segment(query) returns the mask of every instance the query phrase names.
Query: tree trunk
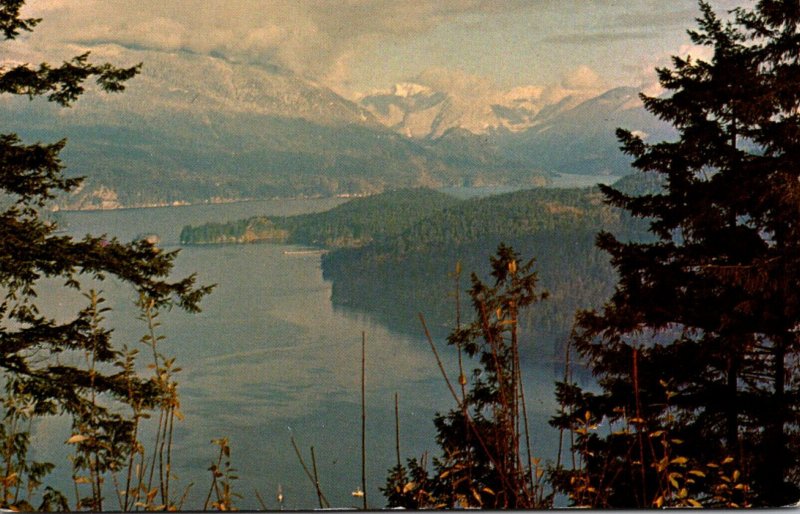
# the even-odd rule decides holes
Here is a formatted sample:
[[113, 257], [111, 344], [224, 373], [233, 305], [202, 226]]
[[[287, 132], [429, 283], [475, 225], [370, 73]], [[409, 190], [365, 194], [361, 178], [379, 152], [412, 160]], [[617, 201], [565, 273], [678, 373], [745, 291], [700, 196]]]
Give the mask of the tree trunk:
[[739, 368], [738, 355], [735, 353], [728, 356], [728, 365], [726, 381], [726, 435], [728, 448], [731, 456], [741, 463], [739, 456], [739, 438], [738, 407], [737, 403], [738, 397], [738, 382]]
[[787, 488], [785, 484], [787, 464], [786, 459], [787, 450], [784, 430], [786, 418], [785, 398], [785, 364], [786, 342], [785, 337], [779, 336], [775, 338], [773, 350], [774, 366], [773, 374], [774, 388], [771, 412], [767, 414], [767, 425], [765, 429], [766, 442], [764, 456], [765, 460], [762, 490], [764, 504], [774, 507], [796, 502], [797, 498], [787, 498]]

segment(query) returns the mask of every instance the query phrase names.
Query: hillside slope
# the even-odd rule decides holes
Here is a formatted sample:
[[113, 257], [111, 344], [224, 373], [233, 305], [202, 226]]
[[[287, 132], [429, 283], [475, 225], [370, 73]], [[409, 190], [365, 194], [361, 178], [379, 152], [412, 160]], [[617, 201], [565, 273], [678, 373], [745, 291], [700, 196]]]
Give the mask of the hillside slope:
[[27, 141], [54, 141], [66, 137], [69, 142], [62, 155], [69, 176], [86, 176], [85, 188], [58, 201], [61, 208], [103, 208], [311, 195], [366, 194], [407, 187], [510, 185], [520, 187], [544, 185], [553, 172], [620, 175], [629, 172], [628, 158], [619, 152], [613, 129], [620, 126], [661, 137], [663, 126], [643, 112], [635, 90], [620, 88], [590, 99], [567, 98], [548, 106], [523, 89], [484, 104], [450, 91], [435, 91], [407, 85], [391, 94], [366, 97], [357, 104], [312, 81], [277, 66], [254, 66], [186, 52], [163, 52], [101, 44], [93, 49], [94, 59], [144, 65], [141, 75], [133, 79], [123, 95], [105, 95], [90, 91], [71, 109], [60, 109], [45, 102], [10, 97], [0, 107], [0, 122], [15, 128]]
[[337, 307], [374, 316], [397, 331], [419, 335], [418, 309], [422, 309], [434, 334], [444, 338], [456, 323], [456, 307], [454, 298], [456, 262], [465, 273], [461, 280], [462, 305], [469, 304], [464, 292], [470, 286], [468, 274], [475, 271], [481, 279], [491, 282], [491, 277], [487, 276], [488, 262], [500, 243], [512, 246], [524, 259], [536, 259], [534, 269], [539, 273], [540, 288], [550, 293], [549, 299], [533, 307], [524, 320], [524, 335], [529, 344], [537, 344], [539, 354], [544, 358], [560, 357], [577, 309], [597, 308], [611, 294], [616, 279], [607, 257], [594, 246], [595, 237], [600, 230], [608, 230], [625, 238], [646, 238], [646, 223], [629, 218], [619, 211], [603, 204], [598, 188], [580, 189], [536, 189], [470, 200], [448, 207], [410, 226], [404, 232], [359, 248], [338, 249], [322, 256], [323, 276], [332, 282], [332, 301]]
[[394, 190], [362, 198], [356, 198], [325, 212], [283, 217], [256, 216], [246, 219], [222, 223], [208, 223], [197, 226], [185, 226], [180, 233], [180, 244], [212, 244], [272, 242], [310, 245], [326, 248], [359, 247], [375, 242], [387, 240], [400, 234], [419, 221], [434, 215], [443, 209], [460, 204], [461, 200], [430, 189], [419, 188]]
[[[29, 102], [24, 98], [12, 98], [0, 105], [0, 122], [13, 127], [28, 141], [52, 141], [67, 137], [68, 144], [62, 155], [69, 176], [87, 176], [85, 187], [70, 197], [61, 199], [61, 208], [111, 207], [254, 198], [373, 193], [400, 187], [462, 185], [464, 175], [492, 174], [499, 166], [465, 154], [457, 167], [423, 145], [385, 128], [366, 110], [323, 87], [279, 67], [263, 68], [180, 52], [171, 54], [137, 49], [100, 47], [93, 52], [98, 61], [108, 54], [120, 62], [144, 62], [142, 73], [131, 81], [122, 95], [102, 95], [91, 91], [71, 109], [61, 109], [42, 101]], [[480, 167], [462, 164], [480, 161]]]

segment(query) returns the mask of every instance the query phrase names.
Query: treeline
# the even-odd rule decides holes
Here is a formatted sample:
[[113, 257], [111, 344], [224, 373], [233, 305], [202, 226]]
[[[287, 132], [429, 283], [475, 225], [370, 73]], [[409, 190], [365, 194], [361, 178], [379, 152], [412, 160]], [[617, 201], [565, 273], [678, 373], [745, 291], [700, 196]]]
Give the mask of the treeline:
[[393, 238], [388, 238], [372, 247], [371, 251], [395, 255], [404, 255], [440, 245], [450, 247], [499, 237], [508, 239], [549, 232], [557, 233], [567, 231], [582, 232], [599, 227], [622, 228], [621, 212], [603, 204], [599, 190], [593, 188], [585, 189], [550, 189], [538, 188], [476, 199], [449, 206], [444, 206], [432, 216], [421, 220]]
[[[333, 305], [369, 313], [397, 331], [418, 334], [417, 312], [423, 308], [434, 332], [443, 336], [455, 322], [454, 295], [457, 286], [452, 273], [458, 261], [467, 270], [483, 269], [483, 256], [491, 254], [501, 241], [525, 254], [535, 256], [543, 288], [550, 292], [550, 299], [537, 308], [521, 329], [529, 335], [548, 342], [545, 356], [559, 355], [578, 308], [597, 307], [612, 291], [616, 279], [606, 256], [594, 246], [596, 234], [603, 229], [632, 238], [645, 238], [645, 224], [604, 203], [598, 188], [547, 189], [540, 188], [463, 201], [428, 188], [392, 191], [352, 200], [325, 212], [283, 217], [258, 216], [226, 223], [209, 223], [195, 227], [184, 227], [180, 239], [183, 244], [205, 244], [263, 242], [311, 245], [335, 250], [322, 257], [323, 275], [333, 283]], [[622, 179], [620, 188], [646, 192], [654, 190], [659, 185], [642, 177]], [[461, 295], [465, 297], [470, 277], [460, 280]]]
[[[526, 255], [535, 256], [542, 287], [550, 292], [550, 299], [535, 309], [521, 329], [526, 335], [548, 342], [545, 357], [560, 356], [577, 309], [599, 307], [612, 291], [616, 279], [606, 256], [595, 247], [596, 233], [605, 229], [632, 239], [646, 237], [646, 224], [604, 203], [598, 188], [547, 189], [540, 188], [463, 201], [428, 188], [392, 191], [352, 200], [325, 212], [283, 217], [258, 216], [226, 223], [209, 223], [195, 227], [185, 226], [180, 237], [182, 244], [202, 244], [267, 242], [309, 245], [333, 249], [322, 258], [323, 275], [332, 282], [334, 306], [369, 313], [395, 330], [418, 335], [418, 310], [423, 309], [435, 334], [444, 335], [455, 322], [455, 288], [460, 287], [464, 302], [470, 277], [461, 277], [458, 287], [453, 272], [457, 262], [465, 270], [484, 269], [483, 257], [492, 253], [499, 243], [507, 243]], [[622, 179], [619, 187], [649, 193], [659, 185], [643, 176]]]
[[456, 263], [464, 270], [478, 270], [486, 268], [483, 261], [501, 242], [512, 246], [523, 254], [535, 256], [542, 289], [549, 291], [551, 297], [531, 311], [521, 328], [527, 337], [548, 343], [538, 354], [543, 358], [560, 357], [577, 309], [600, 306], [612, 291], [616, 278], [606, 256], [595, 247], [595, 236], [602, 228], [635, 239], [645, 239], [646, 224], [602, 203], [597, 188], [582, 189], [536, 189], [466, 201], [446, 208], [414, 224], [401, 233], [359, 248], [340, 249], [323, 256], [322, 265], [325, 278], [332, 281], [334, 306], [370, 313], [395, 330], [411, 334], [419, 334], [418, 310], [422, 309], [436, 335], [444, 336], [456, 322], [455, 290], [460, 289], [461, 305], [466, 305], [470, 277], [455, 277]]
[[223, 223], [211, 222], [196, 227], [186, 226], [181, 230], [180, 239], [181, 244], [206, 244], [241, 243], [261, 241], [266, 242], [284, 242], [288, 237], [288, 232], [274, 224], [268, 217], [254, 217], [252, 218]]
[[264, 242], [278, 242], [309, 245], [332, 248], [361, 246], [371, 242], [392, 237], [403, 232], [415, 223], [461, 201], [451, 196], [426, 188], [392, 190], [376, 195], [355, 199], [325, 212], [283, 217], [278, 216], [272, 217], [260, 216], [224, 223], [208, 223], [198, 226], [186, 226], [181, 230], [180, 240], [182, 244], [202, 244]]

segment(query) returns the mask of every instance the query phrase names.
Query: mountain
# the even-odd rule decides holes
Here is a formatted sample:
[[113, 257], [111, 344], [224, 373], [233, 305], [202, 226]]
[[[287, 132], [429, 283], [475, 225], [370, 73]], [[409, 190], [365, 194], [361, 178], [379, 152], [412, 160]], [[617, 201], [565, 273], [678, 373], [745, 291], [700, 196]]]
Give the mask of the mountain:
[[481, 148], [461, 148], [456, 158], [386, 128], [368, 110], [322, 86], [279, 67], [258, 67], [185, 52], [166, 53], [107, 45], [96, 48], [92, 59], [126, 63], [144, 62], [142, 74], [131, 81], [123, 95], [103, 95], [91, 91], [70, 109], [61, 109], [41, 101], [11, 98], [0, 105], [0, 120], [29, 140], [53, 141], [65, 137], [70, 141], [62, 155], [69, 174], [88, 177], [82, 189], [59, 201], [62, 208], [103, 208], [288, 196], [374, 193], [404, 187], [431, 187], [515, 181], [528, 185], [545, 181], [540, 172], [526, 170], [501, 158], [488, 158]]
[[518, 133], [507, 133], [498, 138], [499, 151], [508, 158], [524, 162], [536, 162], [544, 169], [554, 172], [599, 175], [617, 175], [627, 173], [630, 169], [630, 159], [620, 151], [615, 132], [619, 127], [638, 132], [647, 141], [658, 141], [671, 138], [673, 130], [668, 124], [655, 118], [644, 109], [635, 88], [619, 87], [608, 91], [596, 97], [584, 101], [573, 107], [549, 116], [540, 123]]
[[464, 98], [453, 92], [437, 91], [419, 84], [397, 84], [392, 91], [363, 97], [359, 103], [379, 121], [396, 132], [421, 141], [451, 163], [456, 163], [460, 155], [478, 155], [483, 157], [481, 164], [489, 162], [505, 162], [505, 169], [597, 175], [617, 175], [626, 173], [630, 167], [629, 159], [619, 151], [615, 131], [619, 127], [636, 130], [654, 140], [666, 139], [671, 133], [670, 127], [646, 112], [635, 88], [622, 87], [613, 89], [594, 97], [571, 95], [549, 104], [541, 100], [541, 91], [520, 88], [498, 95], [484, 97], [482, 102], [471, 98]]
[[392, 188], [459, 184], [459, 171], [422, 146], [381, 126], [367, 111], [330, 90], [280, 68], [260, 68], [216, 58], [182, 53], [167, 54], [145, 50], [103, 47], [94, 52], [93, 59], [125, 63], [144, 61], [143, 73], [131, 81], [123, 95], [106, 95], [90, 92], [70, 109], [60, 109], [45, 102], [16, 98], [7, 99], [0, 108], [0, 121], [20, 133], [27, 140], [53, 141], [65, 137], [70, 141], [62, 155], [70, 175], [88, 176], [84, 189], [60, 201], [64, 208], [108, 207], [282, 196], [372, 193]]
[[87, 177], [82, 189], [58, 200], [61, 208], [102, 208], [310, 195], [365, 194], [407, 187], [510, 185], [521, 187], [545, 185], [551, 173], [622, 174], [628, 171], [627, 159], [618, 151], [613, 131], [619, 125], [657, 134], [660, 130], [637, 102], [634, 90], [615, 90], [595, 99], [568, 97], [553, 105], [542, 102], [534, 88], [522, 88], [475, 98], [411, 83], [399, 84], [390, 91], [350, 101], [314, 81], [277, 66], [255, 66], [187, 52], [169, 53], [103, 44], [93, 48], [93, 61], [107, 60], [122, 65], [144, 62], [142, 73], [131, 81], [123, 95], [108, 95], [90, 91], [70, 109], [60, 109], [44, 101], [5, 97], [0, 105], [0, 121], [29, 141], [53, 141], [66, 137], [69, 143], [62, 154], [68, 175]]
[[390, 93], [380, 93], [367, 96], [360, 100], [360, 104], [386, 127], [409, 137], [427, 137], [436, 130], [441, 112], [448, 107], [448, 93], [434, 91], [426, 86], [410, 83], [396, 84]]
[[[635, 88], [616, 88], [596, 97], [575, 103], [576, 98], [566, 98], [557, 104], [542, 107], [531, 120], [528, 128], [516, 130], [500, 127], [476, 133], [457, 127], [451, 128], [437, 138], [425, 140], [424, 144], [446, 158], [461, 155], [464, 149], [483, 155], [495, 162], [513, 163], [516, 168], [531, 171], [588, 175], [623, 175], [630, 172], [630, 158], [620, 151], [615, 131], [620, 127], [636, 131], [648, 141], [658, 141], [671, 138], [673, 131], [669, 125], [655, 118], [645, 111]], [[497, 176], [503, 176], [502, 170]]]
[[424, 85], [413, 83], [396, 84], [390, 91], [374, 93], [360, 99], [359, 104], [384, 125], [407, 137], [437, 139], [454, 128], [462, 129], [474, 134], [483, 134], [500, 129], [515, 132], [525, 130], [556, 114], [576, 105], [584, 98], [569, 96], [555, 103], [547, 104], [541, 98], [540, 88], [522, 87], [503, 92], [482, 95], [466, 94], [450, 91], [439, 91]]

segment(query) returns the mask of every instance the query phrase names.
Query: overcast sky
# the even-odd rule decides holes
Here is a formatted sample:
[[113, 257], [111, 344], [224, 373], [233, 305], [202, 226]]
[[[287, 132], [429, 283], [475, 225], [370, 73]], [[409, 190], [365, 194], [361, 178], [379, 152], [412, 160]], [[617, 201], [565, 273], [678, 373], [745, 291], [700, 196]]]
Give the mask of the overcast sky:
[[[494, 87], [506, 89], [525, 86], [604, 87], [623, 85], [643, 87], [654, 80], [653, 66], [666, 64], [669, 55], [691, 51], [686, 29], [693, 28], [698, 11], [695, 0], [242, 0], [29, 0], [23, 13], [44, 18], [34, 33], [18, 44], [49, 51], [108, 43], [166, 51], [187, 51], [256, 64], [278, 64], [350, 96], [412, 80], [433, 84], [437, 82], [469, 88]], [[736, 0], [710, 0], [721, 12], [737, 4]]]

